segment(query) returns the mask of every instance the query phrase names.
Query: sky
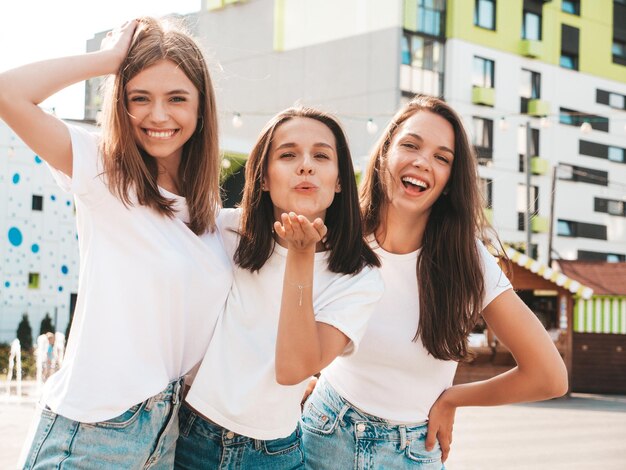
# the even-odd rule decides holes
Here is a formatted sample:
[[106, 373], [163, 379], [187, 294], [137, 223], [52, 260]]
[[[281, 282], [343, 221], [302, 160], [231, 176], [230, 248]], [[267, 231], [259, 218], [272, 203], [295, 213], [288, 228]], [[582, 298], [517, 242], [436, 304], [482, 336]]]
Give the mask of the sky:
[[[199, 11], [202, 0], [103, 0], [99, 1], [87, 0], [0, 0], [0, 72], [28, 63], [61, 56], [79, 54], [85, 51], [86, 41], [99, 32], [113, 28], [127, 20], [140, 16], [160, 16], [171, 13], [184, 14]], [[60, 118], [80, 119], [83, 117], [84, 87], [81, 83], [68, 88], [45, 101], [41, 106], [47, 109], [53, 109]]]

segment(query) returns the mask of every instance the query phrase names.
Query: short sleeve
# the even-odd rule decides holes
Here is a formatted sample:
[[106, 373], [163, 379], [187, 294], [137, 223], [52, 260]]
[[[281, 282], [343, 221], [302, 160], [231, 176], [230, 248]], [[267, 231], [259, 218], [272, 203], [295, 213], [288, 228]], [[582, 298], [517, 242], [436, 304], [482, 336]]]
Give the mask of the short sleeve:
[[495, 298], [505, 291], [512, 288], [511, 283], [498, 264], [496, 259], [478, 239], [477, 244], [482, 265], [484, 278], [484, 288], [483, 309], [487, 307]]
[[71, 137], [72, 155], [72, 177], [48, 165], [55, 181], [65, 192], [71, 193], [79, 196], [93, 192], [95, 186], [101, 187], [105, 185], [102, 179], [103, 170], [101, 167], [101, 163], [98, 146], [99, 142], [99, 135], [77, 126], [67, 125]]
[[217, 221], [217, 227], [224, 246], [230, 259], [232, 260], [238, 245], [239, 239], [238, 230], [239, 230], [242, 211], [240, 208], [221, 208], [218, 214]]
[[330, 284], [328, 288], [316, 298], [314, 305], [315, 317], [316, 321], [328, 324], [338, 329], [350, 339], [351, 343], [344, 352], [344, 356], [352, 354], [356, 351], [361, 340], [365, 334], [369, 320], [384, 291], [384, 284], [378, 268], [367, 267], [355, 275], [343, 275]]

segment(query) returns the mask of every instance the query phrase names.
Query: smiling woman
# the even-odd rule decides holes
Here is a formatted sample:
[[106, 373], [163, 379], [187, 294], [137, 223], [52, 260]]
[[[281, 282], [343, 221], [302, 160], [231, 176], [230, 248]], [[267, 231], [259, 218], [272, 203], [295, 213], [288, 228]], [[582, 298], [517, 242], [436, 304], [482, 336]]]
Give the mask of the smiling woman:
[[[219, 158], [214, 94], [206, 63], [199, 48], [190, 36], [169, 24], [148, 17], [127, 22], [107, 35], [99, 51], [30, 64], [0, 74], [0, 116], [49, 166], [58, 184], [75, 198], [81, 257], [78, 296], [72, 328], [63, 367], [46, 382], [37, 424], [26, 446], [22, 468], [80, 468], [86, 460], [91, 468], [172, 468], [183, 376], [200, 361], [223, 309], [232, 278], [232, 268], [214, 228], [219, 204]], [[64, 86], [108, 73], [101, 131], [93, 134], [46, 113], [37, 105]]]

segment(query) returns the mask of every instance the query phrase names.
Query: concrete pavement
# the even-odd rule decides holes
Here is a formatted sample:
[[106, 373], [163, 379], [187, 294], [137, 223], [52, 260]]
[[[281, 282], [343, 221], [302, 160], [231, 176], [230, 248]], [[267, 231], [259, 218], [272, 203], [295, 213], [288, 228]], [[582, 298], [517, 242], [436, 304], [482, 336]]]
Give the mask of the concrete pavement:
[[[533, 404], [515, 405], [485, 408], [463, 408], [458, 411], [455, 425], [453, 446], [446, 468], [452, 470], [626, 470], [626, 396], [584, 395], [576, 394], [570, 397]], [[32, 418], [35, 407], [36, 396], [34, 384], [26, 384], [23, 391], [28, 395], [20, 401], [4, 395], [4, 383], [0, 381], [0, 469], [13, 469]]]

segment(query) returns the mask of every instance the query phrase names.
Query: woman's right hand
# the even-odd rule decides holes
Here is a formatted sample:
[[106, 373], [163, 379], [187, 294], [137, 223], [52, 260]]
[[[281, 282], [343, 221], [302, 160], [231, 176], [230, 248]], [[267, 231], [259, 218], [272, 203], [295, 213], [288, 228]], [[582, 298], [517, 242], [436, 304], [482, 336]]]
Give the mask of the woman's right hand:
[[101, 43], [100, 50], [102, 52], [110, 52], [115, 59], [116, 68], [110, 73], [116, 73], [119, 68], [126, 57], [132, 41], [134, 34], [139, 23], [136, 19], [128, 21], [108, 32]]

